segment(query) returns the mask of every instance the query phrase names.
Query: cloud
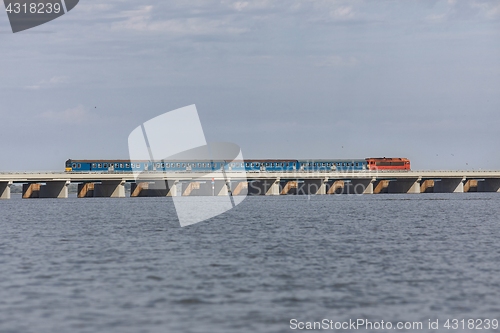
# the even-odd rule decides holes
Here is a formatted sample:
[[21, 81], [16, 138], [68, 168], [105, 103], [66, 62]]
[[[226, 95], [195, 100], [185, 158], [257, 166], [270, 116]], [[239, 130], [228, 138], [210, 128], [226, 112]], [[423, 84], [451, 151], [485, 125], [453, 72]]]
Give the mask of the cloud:
[[343, 57], [336, 55], [327, 57], [319, 58], [315, 58], [315, 62], [316, 66], [321, 67], [352, 67], [357, 65], [358, 63], [358, 59], [352, 56], [348, 57]]
[[54, 87], [60, 85], [60, 84], [68, 82], [68, 77], [64, 76], [55, 76], [48, 80], [43, 80], [38, 82], [37, 84], [26, 86], [25, 89], [34, 90], [45, 89]]
[[425, 17], [426, 20], [432, 22], [441, 22], [445, 21], [448, 17], [449, 16], [445, 13], [441, 13], [443, 14], [430, 14]]
[[489, 19], [493, 19], [500, 18], [500, 3], [497, 1], [493, 2], [485, 1], [477, 1], [479, 2], [474, 2], [471, 6], [471, 7], [479, 9], [485, 17]]
[[331, 16], [336, 19], [349, 19], [354, 17], [354, 15], [352, 7], [348, 6], [341, 6], [335, 9], [331, 12]]
[[80, 123], [84, 122], [90, 118], [90, 114], [83, 105], [79, 105], [75, 107], [67, 109], [63, 111], [47, 111], [42, 113], [39, 117], [49, 120], [56, 121], [66, 123]]
[[215, 19], [208, 17], [193, 16], [191, 17], [166, 19], [162, 20], [153, 18], [154, 9], [152, 5], [139, 7], [137, 9], [121, 12], [118, 16], [123, 19], [112, 24], [112, 29], [116, 31], [160, 32], [167, 33], [174, 35], [193, 35], [228, 34], [238, 34], [246, 31], [247, 29], [239, 28], [231, 24], [229, 19]]

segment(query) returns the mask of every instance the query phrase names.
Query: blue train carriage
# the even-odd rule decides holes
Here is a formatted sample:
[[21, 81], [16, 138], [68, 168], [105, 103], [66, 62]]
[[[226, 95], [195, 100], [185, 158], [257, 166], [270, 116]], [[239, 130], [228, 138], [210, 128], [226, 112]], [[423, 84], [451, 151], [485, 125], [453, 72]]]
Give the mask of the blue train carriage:
[[293, 172], [298, 170], [298, 160], [275, 160], [267, 159], [265, 160], [245, 160], [244, 162], [245, 167], [245, 171], [250, 172]]
[[243, 160], [234, 160], [232, 161], [224, 161], [224, 170], [227, 172], [245, 172], [246, 170], [245, 165], [245, 161]]
[[333, 160], [315, 159], [313, 160], [299, 160], [299, 170], [305, 172], [355, 172], [366, 171], [368, 168], [366, 159], [349, 159]]
[[140, 161], [118, 160], [72, 160], [70, 159], [66, 161], [65, 168], [65, 172], [127, 172], [148, 170], [149, 166], [149, 161]]
[[153, 171], [176, 172], [211, 172], [219, 170], [223, 167], [225, 163], [224, 161], [196, 160], [172, 160], [170, 161], [155, 161], [153, 167]]
[[226, 164], [225, 161], [178, 160], [169, 161], [125, 160], [70, 160], [72, 159], [66, 161], [65, 170], [67, 172], [212, 172], [220, 169]]

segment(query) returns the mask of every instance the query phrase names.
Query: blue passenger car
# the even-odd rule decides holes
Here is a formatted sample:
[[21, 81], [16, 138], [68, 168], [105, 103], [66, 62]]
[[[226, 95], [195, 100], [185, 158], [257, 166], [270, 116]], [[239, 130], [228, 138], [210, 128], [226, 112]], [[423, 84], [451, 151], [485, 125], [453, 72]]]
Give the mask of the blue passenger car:
[[300, 170], [306, 172], [332, 172], [336, 171], [341, 172], [357, 172], [367, 170], [367, 164], [366, 160], [362, 159], [348, 160], [347, 159], [341, 160], [318, 160], [299, 160]]
[[249, 172], [292, 172], [298, 169], [298, 160], [245, 160], [245, 170]]
[[367, 161], [363, 159], [349, 160], [276, 160], [269, 159], [261, 160], [236, 160], [232, 161], [214, 160], [172, 160], [168, 161], [124, 160], [74, 160], [68, 159], [65, 166], [67, 172], [164, 172], [168, 173], [175, 172], [196, 172], [209, 173], [223, 170], [227, 172], [315, 172], [356, 172], [363, 171], [368, 169]]

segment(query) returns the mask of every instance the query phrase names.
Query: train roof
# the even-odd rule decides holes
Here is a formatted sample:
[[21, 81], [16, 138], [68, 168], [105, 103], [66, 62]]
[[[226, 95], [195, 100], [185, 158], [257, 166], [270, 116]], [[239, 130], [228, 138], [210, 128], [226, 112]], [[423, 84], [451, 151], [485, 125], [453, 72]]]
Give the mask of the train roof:
[[365, 159], [362, 159], [359, 158], [355, 159], [300, 159], [297, 161], [302, 162], [340, 162], [344, 162], [361, 161], [365, 161]]
[[375, 157], [377, 158], [370, 157], [372, 158], [367, 158], [367, 160], [397, 160], [404, 161], [409, 160], [408, 158], [400, 157], [394, 158], [396, 157]]

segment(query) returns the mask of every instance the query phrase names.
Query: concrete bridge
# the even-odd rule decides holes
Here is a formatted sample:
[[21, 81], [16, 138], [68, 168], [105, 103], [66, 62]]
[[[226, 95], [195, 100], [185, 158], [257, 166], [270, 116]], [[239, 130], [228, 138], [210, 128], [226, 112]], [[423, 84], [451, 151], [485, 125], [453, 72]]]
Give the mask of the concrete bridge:
[[62, 172], [0, 173], [0, 199], [7, 199], [11, 197], [10, 189], [13, 184], [23, 184], [22, 198], [68, 198], [68, 185], [72, 183], [78, 184], [78, 197], [126, 197], [125, 183], [131, 183], [130, 197], [174, 196], [251, 195], [283, 195], [302, 194], [307, 195], [352, 194], [405, 193], [453, 193], [476, 192], [500, 192], [500, 171], [421, 171], [381, 172], [366, 171], [366, 172], [266, 172], [216, 172], [208, 174], [203, 173], [183, 172], [172, 173], [144, 172], [136, 179], [133, 173], [66, 173]]

